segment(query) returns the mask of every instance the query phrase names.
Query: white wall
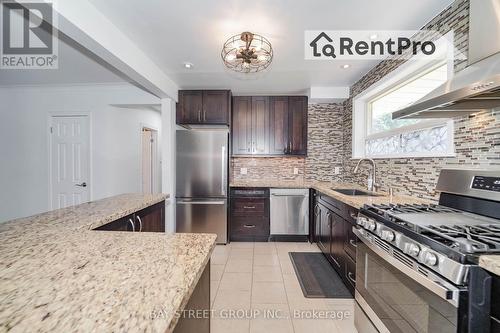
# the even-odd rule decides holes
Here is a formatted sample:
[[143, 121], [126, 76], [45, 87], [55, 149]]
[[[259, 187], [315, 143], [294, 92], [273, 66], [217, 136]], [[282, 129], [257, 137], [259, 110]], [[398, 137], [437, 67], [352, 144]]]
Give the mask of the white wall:
[[[0, 185], [0, 222], [49, 210], [49, 182], [48, 143], [49, 117], [51, 113], [63, 113], [88, 112], [91, 116], [91, 174], [90, 187], [92, 200], [128, 192], [141, 192], [141, 142], [140, 132], [143, 125], [161, 130], [161, 113], [142, 106], [131, 107], [130, 105], [160, 104], [160, 99], [133, 86], [128, 84], [114, 86], [106, 85], [59, 87], [0, 88]], [[112, 104], [128, 104], [127, 108], [112, 106]], [[161, 179], [157, 181], [160, 189]]]

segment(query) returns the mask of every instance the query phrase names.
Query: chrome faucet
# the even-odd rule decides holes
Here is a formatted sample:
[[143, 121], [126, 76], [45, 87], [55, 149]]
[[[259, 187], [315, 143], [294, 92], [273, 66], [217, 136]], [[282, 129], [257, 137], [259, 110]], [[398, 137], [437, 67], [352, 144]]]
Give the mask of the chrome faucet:
[[354, 174], [358, 173], [358, 171], [360, 164], [364, 161], [368, 161], [372, 166], [372, 171], [370, 175], [369, 173], [368, 180], [368, 190], [373, 192], [377, 190], [380, 186], [376, 181], [376, 167], [375, 162], [373, 159], [367, 158], [362, 158], [364, 159], [360, 159], [353, 171]]

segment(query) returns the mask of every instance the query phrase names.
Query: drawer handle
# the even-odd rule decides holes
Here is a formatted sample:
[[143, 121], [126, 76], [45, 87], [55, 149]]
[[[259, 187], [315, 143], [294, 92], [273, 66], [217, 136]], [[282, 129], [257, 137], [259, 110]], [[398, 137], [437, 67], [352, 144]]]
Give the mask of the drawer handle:
[[353, 239], [349, 239], [349, 243], [354, 247], [355, 247], [356, 249], [357, 245]]
[[245, 206], [242, 208], [247, 209], [255, 209], [255, 206]]
[[353, 212], [349, 212], [349, 213], [351, 217], [351, 218], [356, 219], [357, 219], [357, 214]]
[[255, 228], [255, 225], [249, 224], [244, 224], [243, 227], [248, 228]]
[[350, 281], [354, 283], [356, 283], [355, 278], [351, 277], [355, 274], [351, 272], [348, 272], [347, 276]]

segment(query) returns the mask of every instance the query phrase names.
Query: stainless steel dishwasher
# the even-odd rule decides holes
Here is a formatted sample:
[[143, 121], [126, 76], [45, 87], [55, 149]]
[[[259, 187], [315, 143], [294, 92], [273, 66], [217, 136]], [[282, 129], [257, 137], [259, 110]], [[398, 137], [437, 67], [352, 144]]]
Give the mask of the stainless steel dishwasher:
[[270, 189], [270, 231], [271, 237], [276, 236], [306, 236], [305, 239], [309, 233], [309, 189]]

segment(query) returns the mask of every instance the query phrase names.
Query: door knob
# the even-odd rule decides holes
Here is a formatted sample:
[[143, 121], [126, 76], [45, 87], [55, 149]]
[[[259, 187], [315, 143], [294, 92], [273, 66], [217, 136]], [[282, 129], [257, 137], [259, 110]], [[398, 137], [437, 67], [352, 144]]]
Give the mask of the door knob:
[[84, 187], [88, 186], [87, 185], [86, 182], [82, 182], [81, 184], [75, 184], [75, 186]]

